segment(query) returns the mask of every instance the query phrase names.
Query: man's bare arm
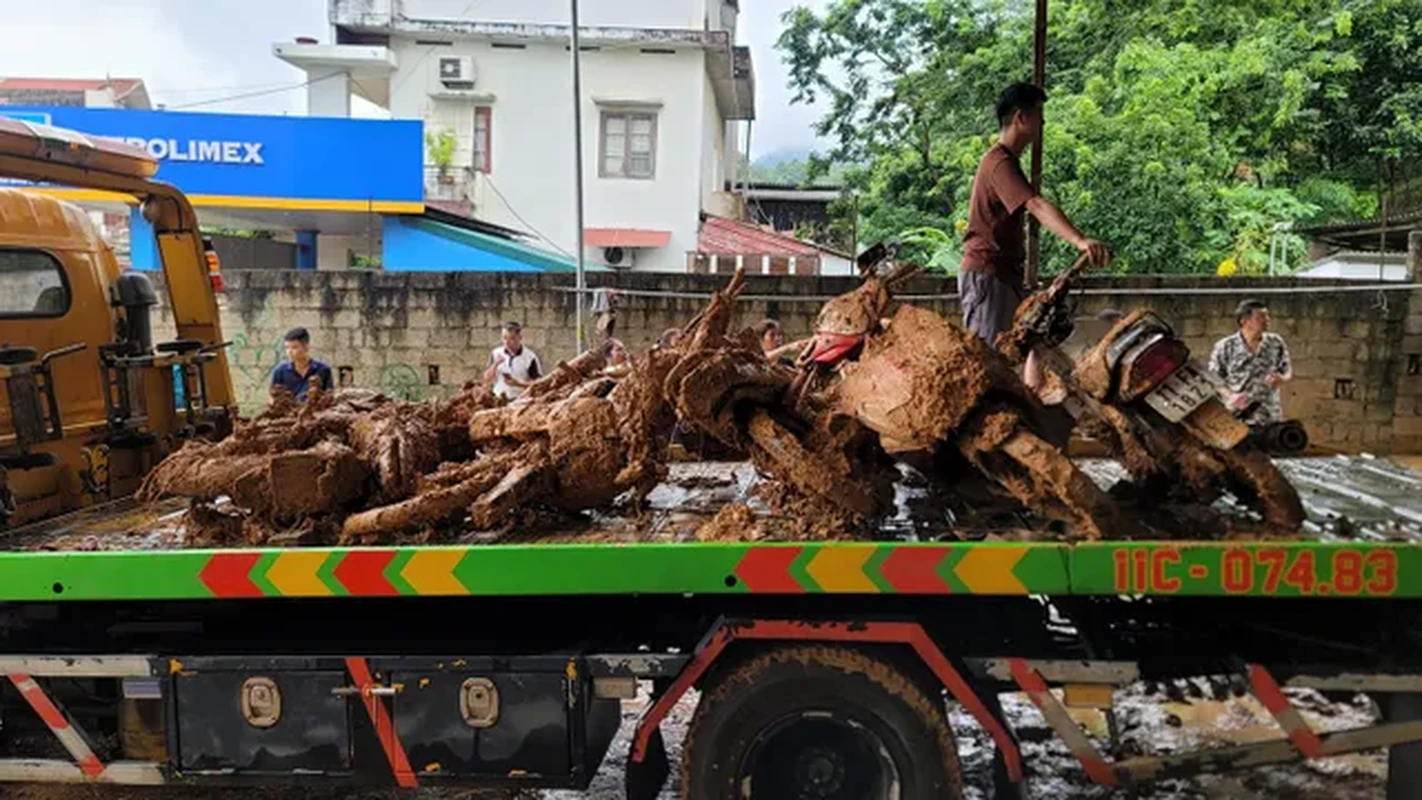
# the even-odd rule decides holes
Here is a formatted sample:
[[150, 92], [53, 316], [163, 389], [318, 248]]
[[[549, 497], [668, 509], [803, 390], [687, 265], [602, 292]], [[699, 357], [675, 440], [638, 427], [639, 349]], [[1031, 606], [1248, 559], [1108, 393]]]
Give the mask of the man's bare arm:
[[487, 383], [493, 381], [497, 373], [498, 368], [502, 365], [504, 358], [501, 356], [497, 358], [491, 357], [490, 363], [483, 374], [483, 381]]
[[1039, 195], [1030, 199], [1026, 205], [1027, 210], [1047, 229], [1088, 256], [1090, 264], [1094, 267], [1102, 267], [1108, 265], [1111, 259], [1109, 248], [1103, 243], [1085, 236], [1062, 211], [1049, 201]]

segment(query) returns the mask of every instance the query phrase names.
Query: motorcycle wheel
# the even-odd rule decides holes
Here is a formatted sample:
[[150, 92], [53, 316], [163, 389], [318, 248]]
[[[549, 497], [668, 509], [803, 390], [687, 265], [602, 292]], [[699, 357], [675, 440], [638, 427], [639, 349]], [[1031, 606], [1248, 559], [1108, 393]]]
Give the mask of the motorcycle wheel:
[[[970, 436], [960, 440], [964, 455], [986, 475], [1029, 508], [1066, 523], [1078, 537], [1092, 540], [1123, 538], [1127, 531], [1114, 501], [1060, 449], [1052, 445], [1027, 426], [1020, 416], [1015, 415], [1015, 430], [994, 446], [985, 449], [981, 438]], [[1000, 412], [989, 416], [999, 417]]]
[[1227, 451], [1215, 451], [1227, 468], [1226, 481], [1230, 490], [1244, 502], [1259, 512], [1268, 524], [1290, 531], [1297, 531], [1306, 517], [1298, 491], [1277, 468], [1267, 454], [1247, 443]]
[[751, 417], [746, 429], [752, 443], [753, 459], [758, 456], [769, 460], [775, 465], [774, 474], [803, 492], [823, 499], [857, 517], [873, 517], [879, 510], [879, 504], [865, 482], [856, 480], [855, 476], [838, 474], [825, 467], [825, 461], [806, 448], [791, 431], [764, 410], [757, 410]]

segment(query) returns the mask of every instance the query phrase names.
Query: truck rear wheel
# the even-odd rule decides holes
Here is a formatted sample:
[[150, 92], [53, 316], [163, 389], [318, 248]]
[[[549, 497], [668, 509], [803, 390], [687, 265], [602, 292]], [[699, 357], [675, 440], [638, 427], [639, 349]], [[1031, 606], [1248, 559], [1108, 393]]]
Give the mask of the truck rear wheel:
[[962, 796], [958, 750], [942, 702], [890, 663], [851, 649], [825, 646], [791, 646], [772, 649], [722, 675], [705, 688], [690, 727], [682, 761], [682, 797], [688, 800], [740, 800], [744, 798], [800, 798], [819, 800], [956, 800]]

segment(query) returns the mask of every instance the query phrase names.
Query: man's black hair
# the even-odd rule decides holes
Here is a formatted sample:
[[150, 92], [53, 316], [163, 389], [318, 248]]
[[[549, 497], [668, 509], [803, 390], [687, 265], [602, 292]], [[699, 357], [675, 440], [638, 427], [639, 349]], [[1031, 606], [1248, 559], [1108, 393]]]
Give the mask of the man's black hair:
[[308, 345], [310, 341], [310, 333], [305, 327], [297, 327], [288, 331], [284, 336], [283, 341], [288, 342], [300, 342]]
[[767, 333], [773, 330], [781, 330], [781, 325], [777, 320], [767, 318], [756, 324], [753, 329], [758, 336], [763, 338]]
[[1257, 311], [1267, 308], [1267, 304], [1260, 300], [1256, 299], [1246, 299], [1237, 306], [1235, 314], [1237, 326], [1240, 326]]
[[1039, 107], [1047, 101], [1047, 95], [1043, 89], [1033, 84], [1019, 82], [1008, 86], [1000, 95], [996, 108], [996, 112], [1000, 127], [1006, 127], [1015, 112], [1027, 113]]
[[510, 320], [503, 323], [502, 328], [504, 331], [513, 332], [521, 332], [522, 329], [521, 322]]

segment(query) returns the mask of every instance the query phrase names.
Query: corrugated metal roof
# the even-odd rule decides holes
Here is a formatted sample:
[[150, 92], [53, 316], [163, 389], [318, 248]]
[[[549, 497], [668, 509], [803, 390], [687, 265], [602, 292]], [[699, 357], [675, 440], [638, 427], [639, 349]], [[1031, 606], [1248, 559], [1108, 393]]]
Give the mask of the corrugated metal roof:
[[111, 88], [117, 98], [122, 98], [143, 84], [142, 79], [130, 78], [79, 79], [0, 77], [0, 89], [26, 90], [65, 91], [81, 92]]
[[754, 225], [712, 215], [704, 215], [698, 239], [698, 251], [706, 254], [729, 255], [748, 254], [778, 256], [817, 256], [823, 253], [843, 255], [820, 245], [762, 229]]

